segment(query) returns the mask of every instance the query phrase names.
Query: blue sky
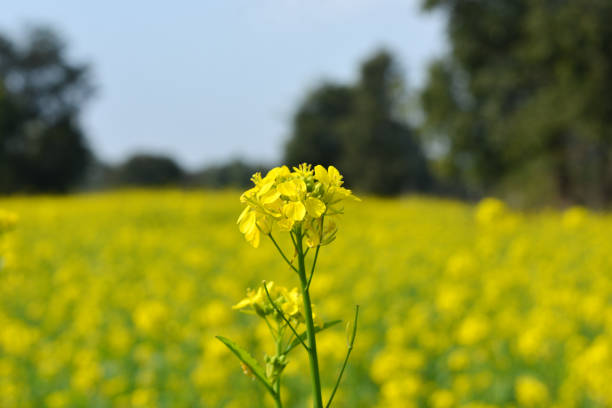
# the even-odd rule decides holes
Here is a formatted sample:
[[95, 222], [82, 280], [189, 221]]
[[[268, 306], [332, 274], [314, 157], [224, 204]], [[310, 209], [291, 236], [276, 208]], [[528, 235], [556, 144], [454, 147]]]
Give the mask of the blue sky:
[[419, 8], [420, 0], [276, 0], [124, 1], [84, 2], [80, 0], [14, 0], [4, 2], [0, 16], [0, 30], [14, 36], [27, 24], [45, 23], [57, 28], [68, 42], [71, 58], [92, 63], [97, 95], [85, 110], [82, 120], [92, 146], [102, 159], [116, 163], [135, 151], [162, 152], [172, 155], [188, 167], [195, 168], [237, 157], [260, 161], [280, 161], [283, 144], [289, 135], [291, 114], [307, 91], [325, 79], [347, 82], [355, 79], [359, 62], [381, 46], [389, 48], [400, 58], [410, 87], [422, 86], [428, 61], [445, 51], [444, 17], [439, 14], [422, 14]]

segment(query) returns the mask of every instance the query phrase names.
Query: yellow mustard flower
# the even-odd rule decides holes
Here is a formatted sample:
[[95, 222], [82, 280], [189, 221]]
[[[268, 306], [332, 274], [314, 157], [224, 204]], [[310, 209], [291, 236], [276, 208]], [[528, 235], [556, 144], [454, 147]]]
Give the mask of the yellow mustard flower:
[[[277, 285], [273, 282], [269, 281], [265, 283], [269, 293], [276, 307], [283, 312], [284, 317], [291, 322], [291, 324], [297, 325], [304, 322], [304, 315], [303, 300], [301, 292], [295, 287], [291, 289]], [[247, 296], [231, 308], [241, 310], [246, 313], [253, 313], [263, 317], [272, 316], [280, 323], [284, 322], [282, 318], [271, 303], [263, 288], [263, 283], [257, 290], [247, 289]], [[312, 316], [316, 327], [322, 327], [323, 323], [317, 315], [315, 311], [316, 307], [312, 304]]]
[[[303, 302], [301, 293], [296, 288], [288, 289], [284, 287], [276, 285], [271, 281], [265, 283], [267, 289], [271, 299], [274, 301], [274, 305], [281, 310], [287, 319], [291, 319], [297, 322], [303, 322]], [[234, 306], [233, 309], [240, 309], [246, 312], [253, 312], [261, 316], [275, 315], [277, 311], [271, 303], [262, 285], [257, 290], [247, 289], [247, 296]]]
[[334, 217], [342, 213], [342, 202], [346, 199], [359, 200], [351, 191], [343, 187], [343, 178], [335, 167], [330, 166], [326, 169], [318, 164], [314, 169], [308, 164], [302, 164], [291, 171], [287, 166], [273, 168], [263, 178], [259, 172], [251, 177], [254, 187], [241, 194], [241, 202], [247, 205], [238, 218], [239, 230], [253, 247], [259, 247], [262, 233], [267, 236], [275, 226], [281, 231], [286, 232], [299, 230], [306, 239], [306, 244], [310, 247], [328, 244], [333, 241], [338, 226]]

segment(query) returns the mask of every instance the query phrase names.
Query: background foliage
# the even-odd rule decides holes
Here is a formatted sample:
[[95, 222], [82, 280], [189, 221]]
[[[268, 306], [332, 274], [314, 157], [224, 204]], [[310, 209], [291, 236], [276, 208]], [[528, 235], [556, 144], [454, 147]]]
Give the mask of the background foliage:
[[92, 92], [87, 65], [67, 62], [64, 42], [52, 31], [45, 28], [35, 28], [28, 31], [22, 41], [14, 41], [0, 34], [0, 192], [31, 191], [66, 191], [77, 183], [84, 173], [90, 158], [90, 153], [77, 120], [79, 112]]
[[[612, 200], [612, 135], [608, 121], [612, 116], [612, 30], [609, 23], [612, 17], [612, 3], [606, 0], [501, 0], [497, 1], [423, 0], [423, 10], [442, 10], [446, 15], [449, 52], [431, 63], [424, 89], [410, 90], [405, 86], [399, 63], [389, 50], [376, 51], [362, 62], [356, 82], [344, 84], [327, 81], [310, 90], [296, 106], [283, 160], [293, 165], [303, 161], [337, 165], [346, 175], [348, 185], [360, 191], [389, 196], [410, 191], [450, 194], [467, 199], [496, 194], [519, 206], [577, 203], [597, 207], [607, 206]], [[169, 157], [140, 153], [118, 165], [101, 164], [89, 151], [77, 118], [92, 89], [87, 66], [68, 59], [63, 41], [47, 27], [30, 30], [22, 39], [0, 36], [0, 192], [33, 191], [63, 191], [139, 184], [152, 186], [168, 184], [211, 187], [244, 186], [245, 175], [254, 169], [269, 168], [277, 163], [258, 165], [238, 161], [205, 166], [196, 172], [185, 171]]]
[[358, 83], [352, 86], [325, 84], [312, 92], [302, 104], [294, 117], [294, 132], [286, 147], [285, 162], [294, 165], [304, 162], [338, 166], [342, 170], [348, 184], [359, 191], [366, 191], [386, 195], [407, 191], [423, 191], [431, 189], [431, 181], [425, 158], [411, 125], [402, 116], [406, 96], [402, 79], [397, 66], [390, 53], [381, 50], [362, 64]]
[[465, 184], [468, 189], [478, 192], [497, 192], [522, 203], [573, 202], [601, 205], [612, 200], [612, 132], [608, 123], [612, 115], [612, 102], [608, 96], [612, 90], [612, 31], [608, 23], [612, 17], [612, 3], [605, 0], [575, 0], [561, 1], [539, 0], [468, 1], [454, 0], [428, 0], [423, 3], [426, 9], [440, 8], [448, 13], [448, 35], [451, 47], [450, 53], [432, 64], [427, 85], [422, 94], [422, 102], [425, 113], [424, 139], [446, 145], [449, 151], [438, 160], [439, 174], [452, 182]]

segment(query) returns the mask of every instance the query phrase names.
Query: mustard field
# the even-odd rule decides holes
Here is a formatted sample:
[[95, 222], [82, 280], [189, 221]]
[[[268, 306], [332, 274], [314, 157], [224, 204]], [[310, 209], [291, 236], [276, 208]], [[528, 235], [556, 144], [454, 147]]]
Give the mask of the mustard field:
[[[355, 303], [362, 306], [354, 351], [335, 402], [336, 407], [472, 407], [612, 407], [612, 217], [577, 208], [525, 214], [510, 211], [500, 202], [488, 198], [476, 205], [427, 198], [377, 199], [364, 196], [362, 202], [348, 204], [336, 242], [321, 249], [311, 293], [321, 320], [351, 320]], [[236, 359], [214, 335], [228, 336], [262, 359], [268, 345], [266, 327], [261, 321], [231, 308], [245, 296], [247, 287], [256, 288], [264, 278], [290, 288], [298, 285], [296, 277], [266, 240], [255, 250], [245, 240], [235, 224], [241, 209], [238, 192], [131, 191], [89, 195], [0, 199], [0, 208], [18, 214], [17, 228], [2, 237], [0, 275], [0, 407], [269, 407], [272, 402], [251, 378], [244, 375]], [[329, 393], [346, 350], [346, 335], [343, 323], [317, 335], [325, 395]], [[308, 361], [304, 353], [295, 352], [286, 369], [283, 398], [287, 407], [309, 407]]]

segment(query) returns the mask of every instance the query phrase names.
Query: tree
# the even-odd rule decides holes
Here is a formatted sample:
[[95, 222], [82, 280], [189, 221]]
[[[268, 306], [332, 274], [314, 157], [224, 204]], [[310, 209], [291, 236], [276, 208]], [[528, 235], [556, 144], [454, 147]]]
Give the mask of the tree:
[[452, 53], [431, 64], [428, 83], [421, 97], [426, 117], [424, 129], [427, 142], [448, 146], [448, 151], [439, 164], [440, 173], [448, 178], [462, 182], [482, 193], [500, 192], [521, 201], [544, 201], [554, 197], [568, 203], [599, 204], [612, 201], [612, 129], [608, 125], [612, 112], [612, 32], [609, 22], [612, 18], [612, 2], [605, 0], [498, 0], [425, 0], [425, 9], [440, 8], [448, 12], [448, 32]]
[[187, 182], [189, 186], [209, 188], [225, 188], [232, 187], [244, 189], [252, 187], [252, 183], [250, 180], [254, 173], [259, 172], [264, 174], [272, 167], [261, 165], [251, 164], [238, 159], [234, 159], [226, 163], [209, 166], [189, 176]]
[[360, 78], [357, 84], [344, 86], [326, 82], [311, 93], [298, 109], [293, 121], [294, 127], [293, 134], [286, 147], [285, 160], [291, 164], [306, 162], [340, 166], [348, 185], [359, 190], [385, 195], [395, 194], [406, 191], [422, 191], [428, 189], [431, 183], [424, 155], [411, 127], [403, 117], [402, 107], [406, 96], [400, 72], [391, 54], [385, 51], [380, 51], [362, 64]]
[[112, 184], [121, 185], [154, 186], [162, 186], [181, 183], [184, 176], [184, 171], [173, 159], [164, 156], [145, 154], [136, 154], [128, 159], [113, 172], [112, 177]]
[[293, 120], [294, 131], [293, 136], [286, 145], [285, 162], [294, 165], [304, 162], [320, 164], [326, 166], [338, 163], [344, 152], [343, 140], [343, 128], [353, 112], [354, 91], [351, 87], [329, 83], [325, 83], [309, 94], [298, 109]]
[[424, 154], [411, 126], [403, 118], [402, 108], [405, 96], [404, 85], [398, 68], [392, 56], [387, 51], [381, 51], [362, 64], [360, 79], [354, 90], [354, 110], [350, 121], [344, 128], [344, 141], [346, 152], [340, 163], [347, 178], [356, 189], [386, 195], [409, 191], [423, 191], [429, 189], [431, 182]]
[[87, 66], [67, 61], [65, 44], [51, 29], [39, 27], [29, 30], [23, 41], [14, 41], [0, 34], [0, 192], [31, 191], [65, 191], [75, 185], [83, 175], [90, 158], [90, 153], [78, 122], [78, 116], [83, 105], [92, 93]]

